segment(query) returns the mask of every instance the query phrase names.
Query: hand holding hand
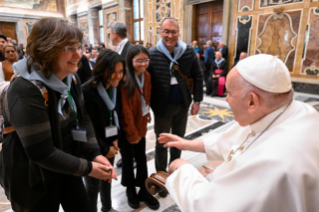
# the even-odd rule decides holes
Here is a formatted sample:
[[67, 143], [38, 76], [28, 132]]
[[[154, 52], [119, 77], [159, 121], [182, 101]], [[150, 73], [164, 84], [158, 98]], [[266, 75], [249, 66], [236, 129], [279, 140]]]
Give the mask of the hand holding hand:
[[191, 164], [189, 162], [183, 159], [180, 158], [175, 160], [170, 164], [168, 172], [168, 174], [171, 174], [177, 169], [183, 165], [187, 164]]
[[159, 143], [165, 143], [164, 147], [175, 147], [181, 150], [186, 150], [187, 144], [188, 146], [189, 141], [186, 140], [176, 135], [174, 135], [166, 133], [161, 133], [158, 139]]
[[112, 176], [111, 167], [106, 166], [106, 165], [95, 162], [92, 162], [92, 170], [89, 174], [89, 176], [99, 179], [104, 180], [109, 180], [109, 183]]
[[109, 184], [111, 181], [111, 178], [112, 178], [116, 180], [117, 180], [117, 175], [114, 168], [110, 163], [107, 158], [101, 155], [100, 155], [96, 157], [95, 157], [93, 161], [101, 164], [106, 166], [107, 167], [108, 167], [111, 172], [111, 177], [110, 179], [108, 179]]

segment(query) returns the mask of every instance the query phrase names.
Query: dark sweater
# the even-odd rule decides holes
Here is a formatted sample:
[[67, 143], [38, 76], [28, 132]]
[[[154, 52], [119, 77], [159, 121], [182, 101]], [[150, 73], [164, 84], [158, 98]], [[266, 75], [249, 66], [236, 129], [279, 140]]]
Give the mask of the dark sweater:
[[[148, 68], [148, 72], [150, 73], [152, 81], [151, 105], [153, 112], [157, 115], [164, 116], [169, 101], [171, 85], [170, 84], [171, 77], [170, 70], [170, 60], [162, 53], [157, 50], [156, 47], [152, 47], [149, 51], [151, 60]], [[193, 93], [193, 97], [194, 101], [202, 101], [203, 95], [203, 78], [202, 73], [200, 69], [197, 56], [194, 50], [191, 46], [187, 45], [187, 48], [182, 57], [177, 60], [180, 70], [185, 76], [193, 78], [194, 82]], [[186, 83], [184, 79], [177, 73], [175, 75], [178, 82], [183, 99], [183, 102], [186, 107], [189, 107], [192, 101], [191, 92]]]
[[[80, 127], [87, 129], [87, 143], [74, 141], [70, 130], [75, 127], [75, 121], [73, 113], [68, 102], [63, 106], [62, 111], [66, 119], [57, 113], [57, 101], [59, 100], [60, 94], [48, 88], [49, 100], [49, 108], [46, 107], [44, 98], [39, 89], [29, 81], [17, 76], [13, 81], [8, 90], [4, 107], [5, 127], [10, 123], [17, 131], [4, 136], [3, 147], [1, 156], [1, 183], [6, 190], [6, 194], [9, 200], [14, 202], [22, 207], [30, 209], [42, 198], [46, 191], [45, 184], [50, 184], [59, 180], [59, 173], [81, 176], [88, 175], [92, 168], [91, 162], [78, 157], [85, 153], [90, 160], [101, 154], [95, 137], [92, 125], [85, 111], [82, 92], [80, 82], [76, 85], [72, 81], [71, 94], [77, 106]], [[80, 80], [75, 73], [78, 83]]]
[[[110, 113], [105, 103], [98, 93], [97, 88], [94, 88], [89, 82], [83, 85], [83, 93], [85, 101], [85, 105], [89, 116], [93, 124], [94, 129], [96, 136], [102, 155], [106, 156], [109, 152], [110, 146], [114, 146], [112, 142], [116, 139], [119, 139], [119, 135], [115, 137], [107, 138], [105, 136], [105, 127], [110, 126]], [[118, 115], [120, 121], [121, 96], [121, 92], [119, 89], [119, 85], [117, 92], [116, 104], [115, 108], [112, 112], [116, 111]], [[113, 117], [112, 125], [115, 125], [114, 119]], [[109, 94], [110, 89], [106, 92]], [[117, 134], [120, 134], [119, 129]]]

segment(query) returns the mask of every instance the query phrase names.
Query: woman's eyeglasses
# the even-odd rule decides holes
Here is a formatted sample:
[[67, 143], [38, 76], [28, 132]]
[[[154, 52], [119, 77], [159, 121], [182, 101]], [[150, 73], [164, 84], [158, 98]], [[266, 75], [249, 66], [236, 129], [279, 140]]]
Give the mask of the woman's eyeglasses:
[[83, 52], [84, 51], [84, 47], [81, 45], [80, 45], [76, 47], [68, 46], [65, 47], [65, 51], [68, 53], [74, 53], [76, 50], [79, 51]]
[[143, 59], [145, 60], [140, 59], [139, 59], [132, 60], [138, 64], [142, 64], [143, 63], [148, 64], [150, 61], [150, 59]]
[[13, 50], [8, 50], [10, 51], [5, 51], [6, 54], [15, 53], [17, 51]]

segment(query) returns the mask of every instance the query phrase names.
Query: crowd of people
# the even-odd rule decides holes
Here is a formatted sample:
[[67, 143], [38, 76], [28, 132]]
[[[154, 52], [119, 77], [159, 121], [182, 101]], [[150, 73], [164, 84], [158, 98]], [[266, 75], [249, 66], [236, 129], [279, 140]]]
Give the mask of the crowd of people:
[[[208, 40], [205, 45], [203, 45], [201, 49], [196, 40], [194, 40], [191, 45], [198, 56], [201, 69], [203, 73], [205, 86], [206, 86], [206, 95], [211, 96], [217, 96], [224, 97], [226, 94], [226, 90], [225, 83], [226, 76], [229, 71], [228, 66], [228, 47], [222, 41], [218, 43], [218, 48], [216, 51], [211, 40]], [[233, 67], [241, 60], [247, 57], [247, 52], [241, 52], [240, 55], [239, 60], [235, 61]]]
[[[8, 36], [0, 35], [0, 80], [9, 83], [5, 96], [0, 95], [3, 103], [2, 148], [0, 155], [0, 182], [15, 212], [58, 212], [61, 205], [65, 212], [98, 212], [97, 203], [99, 193], [103, 212], [113, 211], [111, 194], [112, 180], [117, 180], [114, 164], [114, 157], [120, 153], [122, 170], [121, 184], [125, 187], [128, 205], [134, 209], [139, 208], [142, 201], [150, 208], [156, 211], [160, 206], [159, 201], [146, 190], [145, 181], [149, 175], [146, 157], [146, 143], [147, 123], [151, 122], [150, 109], [154, 114], [154, 130], [156, 135], [155, 162], [156, 171], [168, 171], [170, 175], [166, 186], [170, 194], [182, 211], [307, 211], [315, 211], [318, 206], [318, 150], [316, 124], [319, 119], [318, 113], [311, 107], [293, 100], [293, 92], [289, 72], [284, 63], [274, 56], [261, 54], [247, 58], [247, 53], [243, 51], [228, 75], [228, 47], [221, 41], [216, 52], [209, 39], [203, 52], [195, 40], [191, 46], [179, 39], [180, 31], [178, 21], [173, 18], [165, 18], [161, 23], [160, 40], [153, 48], [149, 43], [146, 48], [139, 44], [131, 44], [127, 37], [127, 30], [124, 23], [116, 22], [111, 25], [111, 42], [116, 50], [106, 49], [102, 44], [95, 47], [82, 45], [83, 35], [82, 30], [59, 18], [44, 18], [35, 23], [27, 40], [27, 47], [17, 46]], [[232, 109], [236, 123], [226, 131], [218, 132], [203, 140], [188, 141], [184, 138], [189, 110], [192, 115], [198, 114], [203, 96], [203, 81], [206, 86], [206, 95], [224, 96], [226, 87], [228, 91], [226, 100]], [[206, 153], [208, 160], [224, 160], [223, 164], [210, 174], [203, 176], [181, 156], [181, 149]], [[298, 125], [305, 117], [308, 122], [302, 126]], [[297, 154], [300, 158], [295, 163], [291, 163]], [[304, 146], [300, 140], [308, 136]], [[168, 162], [168, 146], [170, 156]]]

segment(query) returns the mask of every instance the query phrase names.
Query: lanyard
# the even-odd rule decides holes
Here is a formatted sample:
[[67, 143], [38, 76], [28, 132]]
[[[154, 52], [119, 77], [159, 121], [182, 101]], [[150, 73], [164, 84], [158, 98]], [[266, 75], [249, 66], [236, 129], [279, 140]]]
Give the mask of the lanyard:
[[76, 127], [79, 128], [79, 125], [77, 117], [77, 113], [74, 111], [76, 111], [74, 102], [71, 94], [69, 90], [67, 91], [69, 100], [70, 101], [71, 107], [73, 111], [74, 117], [76, 121]]
[[[110, 126], [112, 126], [112, 117], [113, 119], [112, 115], [113, 117], [112, 110], [109, 110], [110, 116]], [[112, 86], [111, 89], [109, 91], [110, 95], [109, 95], [111, 102], [112, 100]]]

